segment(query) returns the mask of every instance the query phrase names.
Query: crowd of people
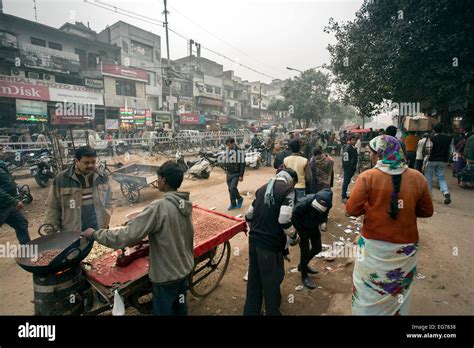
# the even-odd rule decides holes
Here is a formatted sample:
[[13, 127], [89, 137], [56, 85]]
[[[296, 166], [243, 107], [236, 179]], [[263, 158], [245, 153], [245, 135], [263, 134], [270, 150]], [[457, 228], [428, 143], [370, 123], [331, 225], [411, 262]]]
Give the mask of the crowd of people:
[[[433, 213], [431, 180], [434, 175], [437, 179], [446, 204], [451, 203], [451, 195], [444, 175], [453, 144], [452, 138], [444, 133], [441, 125], [435, 125], [433, 134], [424, 134], [421, 138], [410, 132], [402, 139], [396, 137], [398, 128], [391, 126], [382, 132], [365, 135], [371, 155], [372, 168], [359, 174], [350, 196], [348, 190], [352, 177], [356, 174], [359, 137], [341, 131], [343, 180], [341, 196], [348, 216], [365, 216], [357, 246], [363, 250], [364, 260], [356, 259], [353, 277], [353, 294], [352, 309], [354, 314], [408, 314], [412, 282], [415, 272], [419, 238], [416, 217], [430, 217]], [[187, 313], [186, 296], [189, 275], [193, 267], [193, 245], [192, 206], [188, 193], [178, 191], [184, 178], [183, 170], [173, 161], [165, 162], [157, 172], [159, 189], [165, 195], [147, 206], [139, 215], [124, 226], [109, 228], [112, 195], [108, 175], [97, 170], [97, 152], [88, 145], [76, 150], [74, 165], [55, 176], [46, 201], [45, 221], [59, 230], [82, 230], [84, 237], [115, 249], [135, 245], [147, 235], [150, 241], [149, 274], [153, 287], [153, 310], [156, 315], [183, 315]], [[266, 315], [280, 315], [281, 285], [284, 278], [284, 259], [289, 253], [290, 248], [299, 245], [300, 257], [298, 269], [303, 287], [314, 289], [316, 285], [310, 275], [318, 272], [309, 265], [310, 260], [322, 250], [321, 233], [326, 231], [329, 213], [333, 205], [334, 160], [327, 151], [328, 145], [337, 140], [335, 134], [328, 132], [315, 132], [306, 136], [294, 134], [283, 142], [273, 162], [276, 173], [268, 182], [256, 190], [255, 197], [244, 216], [249, 225], [249, 256], [247, 289], [244, 315], [260, 315], [263, 311], [263, 302]], [[23, 205], [17, 198], [15, 181], [0, 160], [0, 224], [6, 223], [13, 227], [21, 244], [29, 242], [28, 223], [21, 211]], [[230, 204], [228, 210], [241, 208], [244, 200], [239, 193], [238, 184], [245, 179], [245, 163], [240, 156], [232, 156], [240, 150], [233, 138], [228, 138], [225, 142], [227, 148], [226, 167]], [[474, 137], [470, 135], [462, 137], [454, 144], [457, 156], [453, 170], [458, 175], [474, 161]], [[268, 154], [267, 165], [272, 166], [275, 138], [271, 133], [265, 144]]]

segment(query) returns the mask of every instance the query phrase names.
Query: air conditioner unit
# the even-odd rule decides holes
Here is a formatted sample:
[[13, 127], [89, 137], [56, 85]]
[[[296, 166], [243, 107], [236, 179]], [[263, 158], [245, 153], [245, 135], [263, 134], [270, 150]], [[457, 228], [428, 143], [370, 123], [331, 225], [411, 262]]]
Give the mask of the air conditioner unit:
[[53, 75], [48, 74], [44, 74], [43, 77], [43, 79], [49, 81], [54, 82], [55, 80], [55, 76]]
[[35, 72], [28, 72], [27, 74], [28, 78], [36, 79], [40, 79], [40, 74]]
[[23, 70], [19, 70], [19, 69], [14, 68], [12, 69], [11, 70], [11, 74], [12, 76], [21, 77], [25, 77], [25, 72]]

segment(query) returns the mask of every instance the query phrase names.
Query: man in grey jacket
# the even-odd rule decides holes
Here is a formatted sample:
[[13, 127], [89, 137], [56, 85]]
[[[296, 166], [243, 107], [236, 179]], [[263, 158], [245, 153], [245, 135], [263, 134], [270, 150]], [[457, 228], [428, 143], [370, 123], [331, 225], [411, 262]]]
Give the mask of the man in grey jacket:
[[158, 315], [187, 315], [186, 295], [188, 284], [188, 278], [194, 266], [194, 233], [192, 221], [192, 204], [189, 200], [189, 192], [177, 192], [183, 180], [183, 172], [176, 163], [169, 161], [160, 167], [157, 173], [159, 190], [165, 193], [164, 197], [154, 201], [135, 218], [124, 226], [108, 229], [101, 229], [96, 231], [89, 229], [83, 232], [83, 236], [96, 240], [100, 244], [116, 249], [135, 245], [148, 235], [150, 245], [149, 264], [149, 276], [153, 286], [153, 314]]

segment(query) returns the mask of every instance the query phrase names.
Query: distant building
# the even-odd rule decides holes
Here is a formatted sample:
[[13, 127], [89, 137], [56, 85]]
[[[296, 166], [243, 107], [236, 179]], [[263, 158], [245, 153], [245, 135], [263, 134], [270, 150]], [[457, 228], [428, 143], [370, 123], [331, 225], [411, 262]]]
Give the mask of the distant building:
[[[127, 124], [134, 127], [143, 128], [147, 125], [151, 126], [153, 121], [151, 115], [153, 111], [160, 110], [162, 106], [162, 76], [161, 53], [161, 38], [157, 35], [122, 21], [119, 21], [105, 29], [98, 34], [98, 40], [121, 47], [121, 66], [108, 65], [104, 67], [107, 72], [104, 81], [106, 88], [105, 103], [121, 108], [121, 123], [125, 129]], [[134, 115], [131, 118], [130, 112]]]
[[[106, 43], [96, 41], [96, 33], [91, 29], [80, 22], [65, 24], [59, 29], [0, 12], [0, 126], [28, 126], [33, 131], [43, 125], [63, 127], [79, 126], [104, 127], [106, 114], [115, 112], [104, 104], [104, 86], [101, 65], [120, 62], [120, 48]], [[69, 115], [58, 115], [57, 103], [94, 106], [93, 113], [85, 113], [86, 108], [70, 108]]]

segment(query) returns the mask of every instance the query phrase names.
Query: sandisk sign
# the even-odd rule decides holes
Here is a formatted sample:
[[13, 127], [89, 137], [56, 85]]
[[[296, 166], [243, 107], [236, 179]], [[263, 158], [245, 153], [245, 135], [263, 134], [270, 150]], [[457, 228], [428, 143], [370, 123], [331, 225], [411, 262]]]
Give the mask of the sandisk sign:
[[5, 97], [26, 99], [43, 100], [50, 100], [49, 88], [47, 87], [29, 84], [9, 82], [8, 81], [0, 80], [0, 96]]
[[199, 119], [200, 119], [199, 115], [190, 113], [182, 113], [180, 116], [180, 124], [199, 124]]
[[102, 71], [103, 75], [116, 76], [128, 79], [146, 82], [148, 81], [148, 76], [146, 71], [139, 69], [112, 64], [103, 64]]

